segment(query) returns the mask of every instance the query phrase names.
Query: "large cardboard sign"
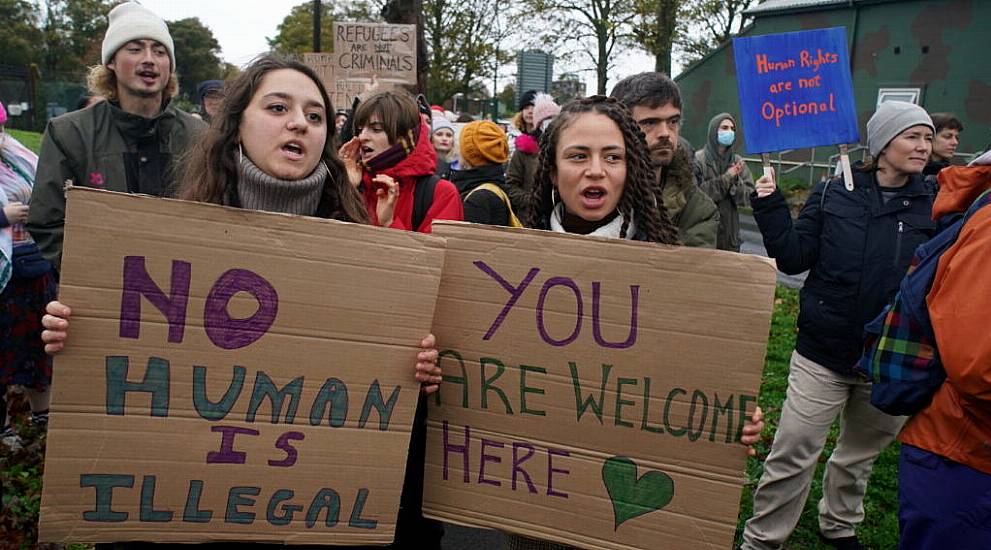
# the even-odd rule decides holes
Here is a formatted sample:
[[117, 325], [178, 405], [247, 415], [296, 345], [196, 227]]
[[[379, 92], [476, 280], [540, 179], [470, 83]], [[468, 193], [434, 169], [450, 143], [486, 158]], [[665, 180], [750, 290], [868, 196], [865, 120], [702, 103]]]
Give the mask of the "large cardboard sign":
[[56, 359], [40, 526], [42, 540], [49, 542], [106, 542], [119, 541], [192, 542], [226, 540], [321, 544], [384, 544], [393, 540], [412, 420], [420, 386], [413, 377], [419, 341], [430, 331], [443, 257], [442, 239], [345, 223], [74, 188], [69, 193], [60, 299], [73, 308], [68, 348]]
[[745, 129], [745, 144], [748, 154], [859, 142], [859, 135], [845, 28], [831, 28], [733, 39], [741, 113]]
[[738, 441], [744, 418], [753, 408], [760, 381], [775, 287], [775, 268], [754, 256], [722, 252], [438, 222], [433, 234], [446, 237], [448, 246], [434, 324], [445, 378], [438, 400], [430, 399], [424, 509], [432, 517], [463, 524], [493, 528], [590, 549], [724, 549], [732, 546], [747, 454]]

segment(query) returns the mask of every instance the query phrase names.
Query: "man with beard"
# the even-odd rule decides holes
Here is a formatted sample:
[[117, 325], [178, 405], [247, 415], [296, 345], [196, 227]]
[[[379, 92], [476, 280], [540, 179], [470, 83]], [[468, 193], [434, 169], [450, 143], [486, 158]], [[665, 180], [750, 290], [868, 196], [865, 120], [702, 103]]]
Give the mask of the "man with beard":
[[51, 120], [44, 134], [27, 226], [46, 259], [60, 266], [63, 235], [65, 202], [64, 187], [67, 183], [108, 190], [163, 196], [177, 177], [173, 170], [175, 163], [205, 124], [177, 108], [172, 100], [178, 92], [173, 41], [165, 21], [139, 4], [127, 1], [109, 12], [109, 24], [102, 45], [102, 64], [89, 69], [88, 84], [91, 94], [105, 96], [108, 100]]
[[682, 110], [680, 92], [676, 84], [665, 74], [656, 72], [645, 72], [625, 78], [613, 88], [611, 95], [628, 108], [644, 133], [653, 159], [658, 168], [658, 180], [664, 207], [670, 219], [679, 228], [679, 237], [685, 246], [715, 248], [719, 217], [716, 204], [695, 185], [692, 154], [685, 141], [679, 138]]

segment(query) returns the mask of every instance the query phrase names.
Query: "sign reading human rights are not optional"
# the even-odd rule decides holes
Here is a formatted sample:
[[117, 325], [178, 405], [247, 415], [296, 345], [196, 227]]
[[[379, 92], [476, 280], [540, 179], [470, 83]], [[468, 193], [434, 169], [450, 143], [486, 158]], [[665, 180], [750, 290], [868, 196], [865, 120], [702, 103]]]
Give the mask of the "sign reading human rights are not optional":
[[839, 27], [796, 32], [738, 38], [732, 39], [746, 150], [751, 154], [830, 145], [856, 143], [859, 138], [845, 28]]
[[462, 524], [487, 527], [591, 549], [729, 548], [733, 543], [747, 452], [738, 442], [745, 417], [752, 412], [760, 382], [775, 287], [774, 267], [750, 255], [442, 222], [435, 222], [434, 233], [448, 241], [434, 325], [445, 380], [437, 400], [430, 399], [424, 509], [432, 517]]
[[322, 544], [386, 544], [393, 540], [412, 421], [419, 390], [413, 371], [420, 340], [430, 331], [443, 257], [441, 238], [331, 221], [74, 188], [69, 191], [60, 299], [73, 308], [70, 343], [56, 360], [40, 526], [43, 542], [198, 542], [219, 540]]

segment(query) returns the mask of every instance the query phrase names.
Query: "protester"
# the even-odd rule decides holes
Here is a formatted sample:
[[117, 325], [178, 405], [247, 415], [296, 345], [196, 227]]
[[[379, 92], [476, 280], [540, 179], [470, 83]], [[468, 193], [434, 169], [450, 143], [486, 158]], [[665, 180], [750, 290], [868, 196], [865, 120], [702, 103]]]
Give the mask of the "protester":
[[[526, 212], [522, 220], [525, 227], [575, 234], [666, 244], [678, 244], [678, 229], [668, 218], [666, 210], [657, 206], [659, 197], [655, 185], [655, 171], [649, 150], [635, 121], [627, 109], [612, 97], [593, 96], [568, 103], [545, 131], [541, 144], [540, 162]], [[508, 550], [564, 550], [568, 546], [507, 534]], [[745, 423], [741, 443], [748, 446], [755, 444], [763, 427], [762, 413], [758, 407], [752, 419]]]
[[[3, 130], [8, 117], [5, 108], [0, 102], [0, 403], [8, 386], [19, 385], [25, 388], [32, 413], [29, 421], [36, 426], [47, 425], [52, 370], [50, 358], [46, 356], [39, 336], [42, 330], [41, 321], [45, 305], [56, 296], [56, 283], [52, 265], [41, 257], [40, 251], [25, 228], [38, 159], [36, 155]], [[10, 414], [5, 414], [0, 439], [11, 448], [20, 447], [20, 441], [12, 425]]]
[[[192, 150], [188, 160], [190, 167], [180, 188], [180, 198], [256, 210], [330, 218], [346, 221], [367, 223], [368, 219], [361, 197], [348, 180], [344, 166], [332, 146], [336, 128], [330, 124], [331, 103], [320, 78], [309, 68], [299, 63], [266, 56], [255, 61], [230, 83], [227, 99], [210, 132]], [[421, 494], [423, 478], [422, 462], [417, 470], [408, 466], [395, 542], [390, 548], [399, 549], [440, 548], [425, 543], [424, 535], [409, 515], [411, 500]], [[59, 353], [67, 343], [70, 308], [58, 302], [48, 304], [43, 337], [48, 353]], [[433, 336], [429, 334], [422, 342], [415, 369], [415, 379], [421, 383], [423, 395], [436, 391], [441, 378]], [[414, 508], [419, 515], [419, 500]], [[414, 440], [411, 445], [424, 445]]]
[[512, 119], [507, 130], [507, 135], [509, 140], [510, 156], [514, 155], [515, 149], [515, 140], [517, 136], [532, 132], [534, 128], [532, 120], [532, 111], [537, 90], [528, 90], [521, 95], [518, 104], [517, 113]]
[[172, 38], [164, 21], [138, 3], [128, 2], [114, 7], [109, 14], [109, 25], [102, 44], [102, 64], [91, 68], [88, 79], [90, 92], [109, 99], [86, 108], [51, 120], [43, 137], [37, 175], [27, 226], [45, 258], [60, 267], [65, 205], [65, 184], [158, 196], [166, 195], [176, 178], [176, 158], [184, 153], [204, 124], [176, 107], [173, 100], [178, 90]]
[[456, 186], [463, 201], [465, 221], [493, 225], [510, 226], [515, 215], [504, 173], [504, 168], [508, 155], [507, 135], [498, 125], [490, 121], [475, 121], [462, 128], [460, 136], [460, 148], [461, 152], [460, 169], [451, 172], [451, 180]]
[[959, 144], [959, 135], [963, 130], [963, 124], [951, 113], [933, 113], [931, 117], [935, 128], [931, 157], [924, 171], [924, 175], [936, 175], [944, 168], [951, 165], [954, 155]]
[[542, 93], [538, 93], [534, 96], [532, 114], [533, 128], [530, 132], [517, 135], [514, 140], [515, 148], [507, 171], [506, 180], [512, 190], [523, 197], [530, 192], [537, 168], [540, 136], [546, 127], [561, 110], [550, 95]]
[[682, 146], [679, 137], [681, 124], [682, 106], [680, 92], [676, 84], [664, 73], [646, 72], [625, 78], [614, 87], [611, 94], [628, 108], [644, 134], [657, 170], [657, 183], [661, 190], [662, 202], [669, 218], [677, 226], [680, 240], [685, 246], [715, 248], [719, 219], [719, 213], [713, 201], [700, 190], [694, 181], [693, 157], [686, 147]]
[[699, 186], [712, 200], [716, 205], [719, 213], [719, 222], [716, 241], [716, 249], [740, 252], [741, 241], [738, 207], [749, 206], [749, 197], [754, 188], [752, 176], [741, 156], [732, 153], [736, 140], [736, 123], [734, 117], [728, 113], [721, 113], [710, 120], [706, 146], [695, 153], [696, 180]]
[[[941, 257], [927, 301], [939, 356], [947, 377], [928, 406], [909, 420], [899, 437], [902, 443], [898, 474], [900, 548], [927, 550], [943, 549], [974, 550], [991, 548], [991, 455], [987, 446], [991, 438], [991, 332], [988, 317], [991, 306], [988, 276], [991, 271], [991, 208], [983, 206], [964, 224], [956, 241]], [[939, 173], [940, 190], [933, 208], [933, 218], [964, 212], [984, 193], [991, 189], [991, 156], [986, 155], [968, 167], [949, 167]]]
[[861, 548], [854, 530], [864, 516], [863, 499], [874, 459], [897, 435], [906, 418], [889, 416], [870, 405], [871, 385], [852, 373], [862, 353], [864, 325], [876, 317], [895, 293], [916, 247], [931, 238], [935, 227], [930, 218], [935, 190], [921, 175], [931, 149], [933, 126], [928, 114], [915, 104], [885, 101], [867, 123], [867, 144], [874, 161], [855, 168], [853, 191], [847, 191], [841, 176], [815, 186], [797, 220], [793, 222], [787, 204], [772, 175], [756, 181], [756, 194], [750, 198], [765, 247], [781, 271], [791, 275], [811, 269], [801, 293], [797, 344], [791, 358], [788, 390], [772, 448], [754, 496], [753, 517], [747, 522], [743, 536], [745, 549], [777, 548], [786, 541], [801, 515], [830, 426], [841, 412], [841, 431], [836, 446], [827, 463], [819, 509], [820, 537], [836, 548]]
[[200, 83], [197, 87], [196, 95], [200, 103], [200, 110], [199, 114], [202, 120], [209, 125], [220, 110], [220, 106], [224, 96], [224, 83], [220, 80], [207, 80]]
[[455, 145], [455, 135], [453, 126], [442, 113], [437, 113], [435, 110], [432, 115], [432, 125], [431, 142], [435, 150], [437, 157], [435, 175], [446, 178], [451, 168], [451, 163], [455, 160], [457, 152]]
[[[360, 103], [354, 113], [354, 126], [357, 136], [341, 147], [341, 156], [347, 166], [350, 181], [362, 191], [366, 207], [373, 224], [385, 227], [429, 233], [434, 219], [462, 220], [463, 216], [461, 201], [454, 185], [445, 179], [432, 179], [436, 166], [436, 154], [430, 142], [430, 127], [426, 113], [421, 114], [414, 99], [404, 92], [383, 91], [374, 93]], [[427, 195], [429, 207], [422, 212], [414, 212], [416, 188], [422, 185], [428, 190], [432, 180], [435, 188]]]

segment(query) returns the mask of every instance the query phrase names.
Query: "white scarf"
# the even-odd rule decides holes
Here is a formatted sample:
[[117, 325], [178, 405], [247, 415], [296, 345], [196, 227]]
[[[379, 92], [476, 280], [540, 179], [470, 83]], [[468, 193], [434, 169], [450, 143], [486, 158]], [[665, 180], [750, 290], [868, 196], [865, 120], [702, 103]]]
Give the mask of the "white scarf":
[[[624, 219], [622, 213], [617, 213], [616, 217], [608, 223], [596, 229], [587, 235], [617, 239], [620, 238], [620, 233]], [[564, 203], [558, 203], [551, 212], [550, 225], [552, 231], [562, 233], [567, 233], [561, 222]], [[636, 226], [632, 218], [628, 225], [625, 240], [632, 240], [636, 232]]]

